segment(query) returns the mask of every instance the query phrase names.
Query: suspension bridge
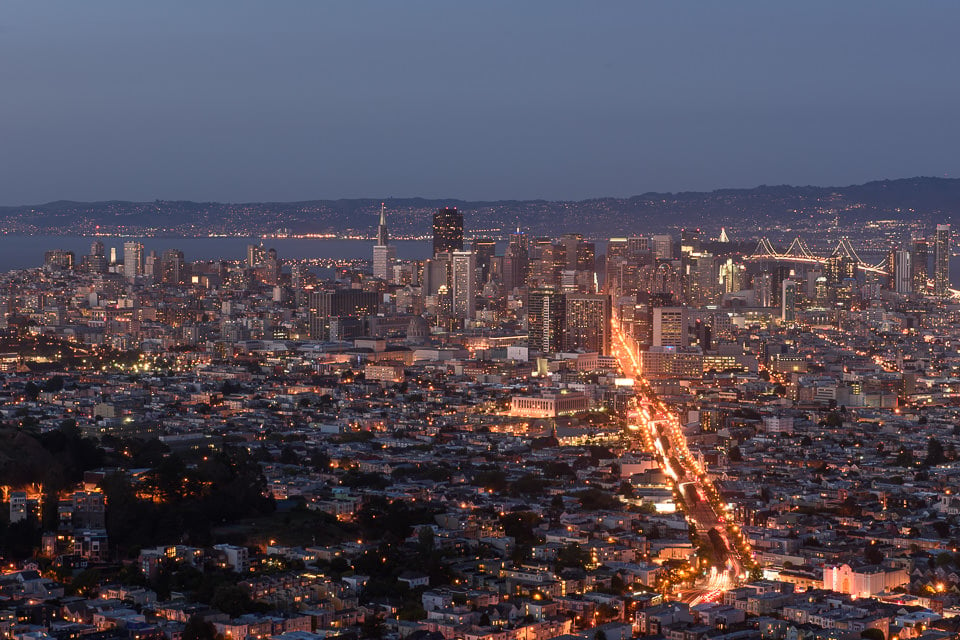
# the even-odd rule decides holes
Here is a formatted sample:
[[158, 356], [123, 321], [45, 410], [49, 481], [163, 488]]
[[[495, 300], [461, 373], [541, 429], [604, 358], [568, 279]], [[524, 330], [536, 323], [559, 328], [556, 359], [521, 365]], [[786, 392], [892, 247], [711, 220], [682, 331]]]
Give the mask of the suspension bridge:
[[878, 264], [871, 264], [860, 257], [846, 236], [841, 238], [831, 254], [824, 256], [818, 255], [811, 251], [805, 241], [797, 235], [785, 252], [777, 251], [768, 238], [764, 237], [759, 240], [756, 248], [751, 255], [745, 256], [745, 260], [752, 261], [778, 261], [809, 264], [822, 264], [825, 260], [833, 258], [842, 258], [852, 261], [861, 271], [889, 276], [886, 261], [882, 261]]

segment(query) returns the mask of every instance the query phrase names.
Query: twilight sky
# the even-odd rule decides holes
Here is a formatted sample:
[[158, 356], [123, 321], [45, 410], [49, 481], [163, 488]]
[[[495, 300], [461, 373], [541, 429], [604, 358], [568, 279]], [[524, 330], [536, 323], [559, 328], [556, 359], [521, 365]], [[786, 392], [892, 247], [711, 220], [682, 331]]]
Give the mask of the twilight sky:
[[954, 0], [887, 1], [715, 2], [418, 1], [225, 0], [141, 2], [126, 0], [4, 0], [0, 18], [0, 204], [40, 203], [58, 199], [172, 199], [250, 201], [351, 197], [572, 198], [776, 184], [844, 185], [875, 179], [928, 175], [960, 177], [960, 83], [958, 79], [960, 4]]

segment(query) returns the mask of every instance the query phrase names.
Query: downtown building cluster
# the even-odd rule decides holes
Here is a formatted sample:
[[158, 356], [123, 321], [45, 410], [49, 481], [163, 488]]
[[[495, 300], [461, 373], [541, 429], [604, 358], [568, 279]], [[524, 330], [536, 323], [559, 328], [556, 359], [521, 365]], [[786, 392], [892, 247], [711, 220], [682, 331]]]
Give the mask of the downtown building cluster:
[[[441, 209], [434, 218], [432, 256], [420, 261], [397, 260], [383, 213], [371, 264], [322, 272], [253, 244], [243, 262], [188, 262], [177, 250], [155, 255], [133, 240], [114, 253], [97, 243], [78, 261], [66, 252], [49, 251], [43, 268], [10, 273], [1, 279], [4, 309], [2, 414], [9, 427], [26, 435], [22, 459], [55, 460], [56, 438], [83, 438], [106, 449], [93, 466], [55, 484], [30, 465], [5, 478], [8, 517], [24, 544], [4, 546], [13, 568], [3, 577], [0, 634], [8, 638], [246, 638], [393, 637], [495, 640], [569, 638], [859, 638], [953, 637], [960, 582], [957, 401], [960, 360], [949, 281], [949, 228], [894, 249], [890, 272], [864, 269], [854, 256], [838, 253], [815, 262], [757, 255], [750, 243], [688, 231], [591, 241], [575, 234], [537, 239], [517, 231], [505, 242], [465, 237], [465, 220], [456, 209]], [[678, 413], [691, 450], [710, 475], [759, 565], [735, 587], [713, 595], [702, 588], [719, 549], [691, 531], [686, 498], [629, 429], [633, 390], [616, 357], [618, 346], [636, 354], [643, 379]], [[121, 509], [167, 516], [188, 511], [241, 476], [249, 481], [236, 509], [217, 511], [218, 522], [138, 530], [120, 517]], [[209, 466], [222, 458], [229, 473]]]

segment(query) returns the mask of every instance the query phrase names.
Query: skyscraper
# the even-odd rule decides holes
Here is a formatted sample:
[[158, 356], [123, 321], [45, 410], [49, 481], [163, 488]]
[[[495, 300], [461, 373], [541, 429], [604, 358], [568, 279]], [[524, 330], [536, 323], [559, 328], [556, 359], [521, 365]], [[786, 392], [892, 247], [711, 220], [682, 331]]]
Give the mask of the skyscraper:
[[904, 249], [895, 251], [894, 268], [894, 283], [896, 292], [902, 294], [911, 293], [913, 290], [913, 274], [911, 262], [911, 251]]
[[330, 326], [332, 318], [360, 318], [377, 314], [379, 306], [378, 294], [356, 289], [341, 289], [339, 290], [324, 290], [308, 292], [307, 301], [306, 315], [309, 338], [319, 340], [330, 340]]
[[447, 207], [438, 210], [433, 217], [433, 255], [443, 252], [463, 251], [464, 222], [463, 215], [454, 207]]
[[387, 225], [385, 215], [385, 203], [381, 203], [381, 207], [380, 218], [378, 227], [377, 240], [376, 244], [378, 245], [385, 246], [389, 244], [389, 238]]
[[659, 235], [653, 235], [651, 238], [651, 245], [654, 256], [657, 260], [668, 260], [673, 259], [673, 240], [672, 236], [664, 234]]
[[381, 202], [381, 210], [377, 236], [377, 242], [373, 249], [373, 276], [388, 281], [392, 280], [393, 272], [393, 267], [396, 260], [396, 248], [390, 245], [387, 225], [385, 215], [385, 204]]
[[595, 352], [609, 356], [611, 337], [611, 300], [609, 295], [566, 293], [565, 298], [564, 331], [564, 350], [569, 351], [582, 350], [586, 352]]
[[781, 320], [785, 322], [793, 322], [796, 318], [796, 308], [797, 284], [794, 280], [788, 279], [782, 280], [781, 291]]
[[437, 295], [441, 286], [446, 287], [448, 291], [452, 288], [452, 283], [451, 268], [452, 262], [451, 253], [443, 252], [424, 262], [423, 271], [422, 283], [424, 295], [429, 296]]
[[526, 286], [529, 268], [529, 249], [527, 236], [518, 229], [516, 233], [511, 235], [504, 257], [503, 277], [505, 290], [509, 292], [516, 288]]
[[684, 347], [689, 345], [688, 320], [686, 309], [682, 307], [655, 307], [653, 311], [653, 346], [676, 347]]
[[948, 293], [950, 282], [949, 270], [950, 252], [950, 236], [951, 228], [949, 224], [938, 224], [936, 230], [934, 252], [934, 295], [938, 297], [945, 297]]
[[249, 244], [247, 247], [247, 267], [253, 268], [261, 264], [266, 259], [266, 249], [261, 245]]
[[927, 282], [928, 278], [929, 258], [929, 245], [925, 239], [914, 239], [911, 261], [913, 276], [913, 290], [918, 293], [926, 293], [928, 285]]
[[486, 283], [490, 277], [491, 265], [492, 260], [496, 252], [496, 243], [493, 239], [474, 239], [472, 246], [473, 251], [476, 255], [477, 266], [480, 271], [480, 278], [479, 283], [482, 285]]
[[534, 289], [529, 292], [528, 321], [528, 343], [530, 348], [545, 353], [549, 353], [561, 351], [563, 347], [563, 332], [565, 321], [565, 295], [552, 289]]
[[126, 241], [124, 244], [124, 276], [131, 280], [143, 274], [144, 260], [143, 251], [144, 247], [140, 242], [134, 241]]
[[452, 253], [451, 264], [452, 297], [453, 315], [458, 318], [471, 321], [475, 316], [476, 304], [476, 256], [472, 251], [456, 251]]
[[91, 243], [90, 255], [83, 257], [81, 264], [82, 270], [92, 273], [106, 273], [108, 268], [108, 264], [103, 243], [98, 240]]
[[185, 266], [185, 261], [183, 252], [175, 249], [168, 249], [163, 252], [161, 262], [161, 278], [163, 283], [168, 284], [181, 284], [186, 281]]

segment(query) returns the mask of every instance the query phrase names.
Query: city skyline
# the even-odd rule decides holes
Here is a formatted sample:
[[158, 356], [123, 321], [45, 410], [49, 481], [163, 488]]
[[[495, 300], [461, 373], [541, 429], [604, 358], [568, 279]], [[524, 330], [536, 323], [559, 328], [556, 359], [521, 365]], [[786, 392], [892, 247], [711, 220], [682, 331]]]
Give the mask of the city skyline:
[[960, 640], [960, 181], [958, 161], [960, 85], [952, 81], [960, 5], [939, 0], [908, 7], [893, 2], [721, 3], [452, 3], [433, 0], [331, 4], [307, 0], [148, 4], [13, 0], [0, 15], [0, 198], [52, 203], [0, 207], [0, 640]]

